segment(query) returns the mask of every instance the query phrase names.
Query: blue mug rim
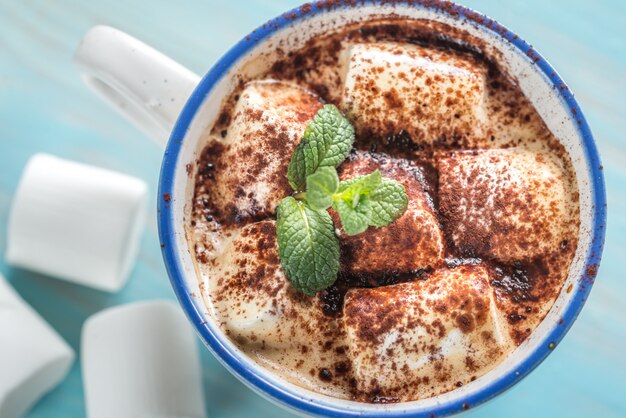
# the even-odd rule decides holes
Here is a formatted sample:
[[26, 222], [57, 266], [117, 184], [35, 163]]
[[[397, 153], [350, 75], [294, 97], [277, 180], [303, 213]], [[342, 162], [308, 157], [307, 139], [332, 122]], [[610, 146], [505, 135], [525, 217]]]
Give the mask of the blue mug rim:
[[[344, 0], [335, 2], [321, 1], [293, 9], [259, 27], [244, 38], [223, 55], [202, 79], [189, 98], [177, 120], [166, 147], [161, 169], [157, 205], [159, 237], [164, 260], [171, 284], [183, 309], [203, 341], [220, 362], [246, 384], [289, 409], [316, 416], [349, 416], [418, 417], [447, 416], [479, 405], [502, 393], [520, 381], [544, 360], [565, 335], [577, 317], [589, 295], [601, 258], [605, 237], [607, 209], [603, 169], [594, 139], [580, 107], [568, 87], [547, 61], [527, 42], [494, 20], [469, 8], [448, 1], [426, 0], [397, 0], [392, 2], [381, 0], [366, 0], [358, 2]], [[495, 379], [480, 390], [467, 396], [430, 407], [412, 408], [405, 410], [380, 410], [367, 413], [315, 402], [310, 398], [300, 396], [271, 382], [243, 365], [238, 354], [222, 343], [222, 338], [208, 327], [201, 308], [196, 306], [192, 295], [185, 283], [185, 272], [178, 256], [171, 198], [174, 191], [174, 181], [178, 159], [184, 138], [198, 110], [215, 85], [240, 58], [273, 33], [312, 16], [339, 9], [393, 3], [430, 9], [438, 13], [459, 19], [467, 19], [493, 32], [528, 56], [552, 83], [569, 109], [571, 116], [577, 123], [592, 184], [590, 186], [594, 204], [592, 212], [593, 237], [586, 256], [585, 269], [587, 276], [580, 279], [585, 281], [570, 301], [558, 325], [553, 328], [545, 339], [549, 344], [538, 345], [515, 369]]]

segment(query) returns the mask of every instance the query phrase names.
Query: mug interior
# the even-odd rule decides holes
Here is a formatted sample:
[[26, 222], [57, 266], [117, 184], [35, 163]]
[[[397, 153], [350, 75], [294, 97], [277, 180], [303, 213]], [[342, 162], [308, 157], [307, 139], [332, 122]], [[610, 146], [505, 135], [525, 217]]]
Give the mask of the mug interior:
[[[267, 23], [250, 34], [223, 56], [202, 80], [191, 96], [178, 119], [167, 146], [161, 172], [159, 191], [159, 232], [165, 262], [172, 285], [182, 306], [204, 342], [221, 363], [252, 389], [271, 400], [294, 411], [315, 415], [340, 416], [444, 416], [473, 407], [499, 394], [523, 378], [549, 354], [571, 326], [588, 296], [601, 257], [606, 217], [606, 202], [602, 169], [593, 138], [580, 109], [566, 85], [548, 63], [527, 43], [493, 20], [466, 8], [449, 3], [427, 2], [365, 2], [337, 2], [331, 6], [328, 2], [301, 7]], [[499, 52], [499, 64], [515, 78], [548, 127], [563, 145], [571, 157], [577, 178], [580, 201], [580, 222], [579, 243], [566, 281], [551, 310], [529, 337], [500, 364], [488, 373], [460, 388], [428, 399], [392, 404], [369, 404], [335, 398], [313, 392], [288, 382], [256, 363], [238, 348], [221, 330], [204, 303], [192, 254], [189, 248], [184, 226], [190, 213], [194, 174], [187, 173], [186, 165], [195, 162], [204, 144], [201, 140], [206, 129], [210, 128], [219, 114], [223, 99], [237, 86], [236, 75], [243, 73], [253, 77], [266, 71], [271, 64], [272, 50], [280, 43], [284, 50], [296, 49], [315, 36], [348, 24], [391, 14], [412, 19], [429, 19], [460, 28], [486, 43], [487, 47]]]

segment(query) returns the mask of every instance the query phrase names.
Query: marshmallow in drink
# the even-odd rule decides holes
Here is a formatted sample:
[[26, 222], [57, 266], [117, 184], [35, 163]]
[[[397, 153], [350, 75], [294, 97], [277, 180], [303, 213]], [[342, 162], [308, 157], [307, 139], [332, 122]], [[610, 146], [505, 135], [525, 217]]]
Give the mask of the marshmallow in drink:
[[74, 353], [70, 347], [44, 319], [18, 295], [16, 291], [0, 275], [0, 418], [15, 418], [23, 416], [42, 396], [61, 382], [68, 372], [74, 360]]
[[167, 301], [148, 301], [110, 308], [91, 316], [83, 326], [81, 341], [81, 360], [88, 418], [175, 417], [196, 418], [205, 417], [205, 404], [201, 381], [201, 366], [194, 334], [178, 306]]
[[142, 181], [130, 176], [44, 154], [37, 154], [28, 161], [15, 194], [9, 219], [6, 260], [9, 264], [99, 289], [109, 291], [117, 291], [123, 286], [134, 264], [144, 223], [147, 197], [147, 185]]
[[408, 134], [415, 143], [421, 144], [471, 142], [482, 136], [486, 115], [484, 103], [487, 73], [486, 68], [468, 57], [444, 51], [403, 43], [382, 42], [351, 45], [343, 51], [344, 67], [344, 89], [341, 106], [354, 123], [358, 134], [367, 136], [372, 135], [383, 138], [397, 134], [401, 130]]
[[449, 232], [452, 243], [463, 256], [492, 256], [503, 262], [530, 260], [538, 256], [556, 251], [569, 242], [573, 244], [577, 236], [578, 226], [576, 187], [570, 184], [571, 179], [558, 158], [549, 153], [518, 148], [456, 152], [452, 157], [439, 160], [439, 195], [440, 211]]
[[216, 280], [210, 280], [212, 303], [218, 320], [231, 338], [250, 347], [262, 347], [273, 349], [295, 348], [308, 341], [310, 336], [328, 328], [333, 320], [323, 314], [320, 309], [315, 309], [315, 305], [320, 303], [318, 296], [308, 297], [295, 289], [288, 280], [280, 263], [276, 238], [276, 227], [274, 221], [263, 221], [247, 225], [234, 233], [235, 236], [223, 252], [216, 258], [213, 270]]
[[322, 106], [318, 97], [294, 84], [270, 80], [249, 82], [243, 90], [234, 109], [232, 119], [223, 142], [225, 149], [216, 161], [215, 178], [214, 184], [217, 189], [215, 195], [216, 204], [222, 212], [235, 219], [241, 218], [272, 215], [281, 199], [291, 191], [286, 176], [288, 164], [308, 124]]
[[339, 167], [339, 178], [345, 180], [368, 174], [378, 169], [383, 176], [400, 182], [404, 187], [409, 200], [405, 213], [386, 227], [370, 227], [361, 234], [350, 236], [342, 232], [337, 214], [332, 210], [332, 216], [338, 229], [342, 253], [349, 256], [344, 257], [342, 269], [351, 274], [370, 273], [411, 272], [435, 266], [444, 259], [444, 237], [434, 212], [433, 203], [425, 191], [426, 179], [424, 168], [403, 159], [392, 158], [386, 155], [359, 151], [350, 155], [346, 161]]
[[358, 390], [370, 394], [377, 393], [382, 396], [391, 394], [400, 401], [426, 398], [457, 387], [457, 383], [468, 384], [474, 376], [480, 376], [498, 363], [511, 347], [505, 320], [497, 309], [487, 270], [483, 266], [465, 265], [452, 270], [446, 269], [436, 271], [426, 279], [375, 288], [350, 289], [345, 297], [344, 321], [352, 366]]

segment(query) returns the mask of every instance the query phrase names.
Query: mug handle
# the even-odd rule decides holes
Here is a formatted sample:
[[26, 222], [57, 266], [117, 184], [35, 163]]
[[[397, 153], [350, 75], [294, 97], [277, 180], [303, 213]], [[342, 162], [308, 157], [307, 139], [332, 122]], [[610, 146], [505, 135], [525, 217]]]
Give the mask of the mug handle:
[[185, 103], [201, 78], [188, 69], [153, 48], [125, 33], [112, 27], [99, 25], [89, 30], [80, 43], [74, 55], [74, 61], [78, 68], [85, 83], [149, 136], [164, 146], [168, 139], [174, 124]]

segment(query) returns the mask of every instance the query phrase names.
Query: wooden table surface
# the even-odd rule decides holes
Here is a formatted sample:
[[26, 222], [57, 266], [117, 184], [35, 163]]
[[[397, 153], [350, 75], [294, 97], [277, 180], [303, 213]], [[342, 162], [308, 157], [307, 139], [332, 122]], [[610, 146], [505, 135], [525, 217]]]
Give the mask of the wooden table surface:
[[[72, 53], [83, 34], [94, 24], [107, 24], [118, 27], [156, 47], [201, 75], [226, 49], [261, 23], [300, 3], [292, 0], [205, 1], [160, 1], [0, 0], [0, 254], [6, 249], [6, 224], [10, 203], [25, 161], [35, 152], [44, 152], [124, 172], [144, 179], [150, 185], [152, 200], [149, 224], [143, 236], [138, 262], [126, 287], [118, 294], [108, 294], [10, 267], [0, 260], [0, 271], [77, 351], [82, 323], [90, 315], [106, 307], [144, 299], [174, 299], [161, 258], [155, 222], [155, 198], [162, 151], [99, 100], [83, 85], [71, 63]], [[609, 221], [603, 261], [591, 297], [568, 335], [541, 366], [513, 389], [482, 407], [467, 413], [467, 417], [626, 417], [626, 293], [625, 267], [619, 265], [626, 253], [626, 2], [622, 0], [532, 0], [509, 2], [493, 0], [465, 0], [466, 5], [486, 13], [525, 38], [555, 66], [577, 96], [597, 140], [604, 162], [609, 204]], [[228, 373], [205, 349], [201, 349], [208, 414], [212, 417], [281, 417], [290, 415], [251, 392]], [[67, 379], [33, 408], [28, 417], [79, 417], [85, 415], [79, 362], [75, 363]]]

